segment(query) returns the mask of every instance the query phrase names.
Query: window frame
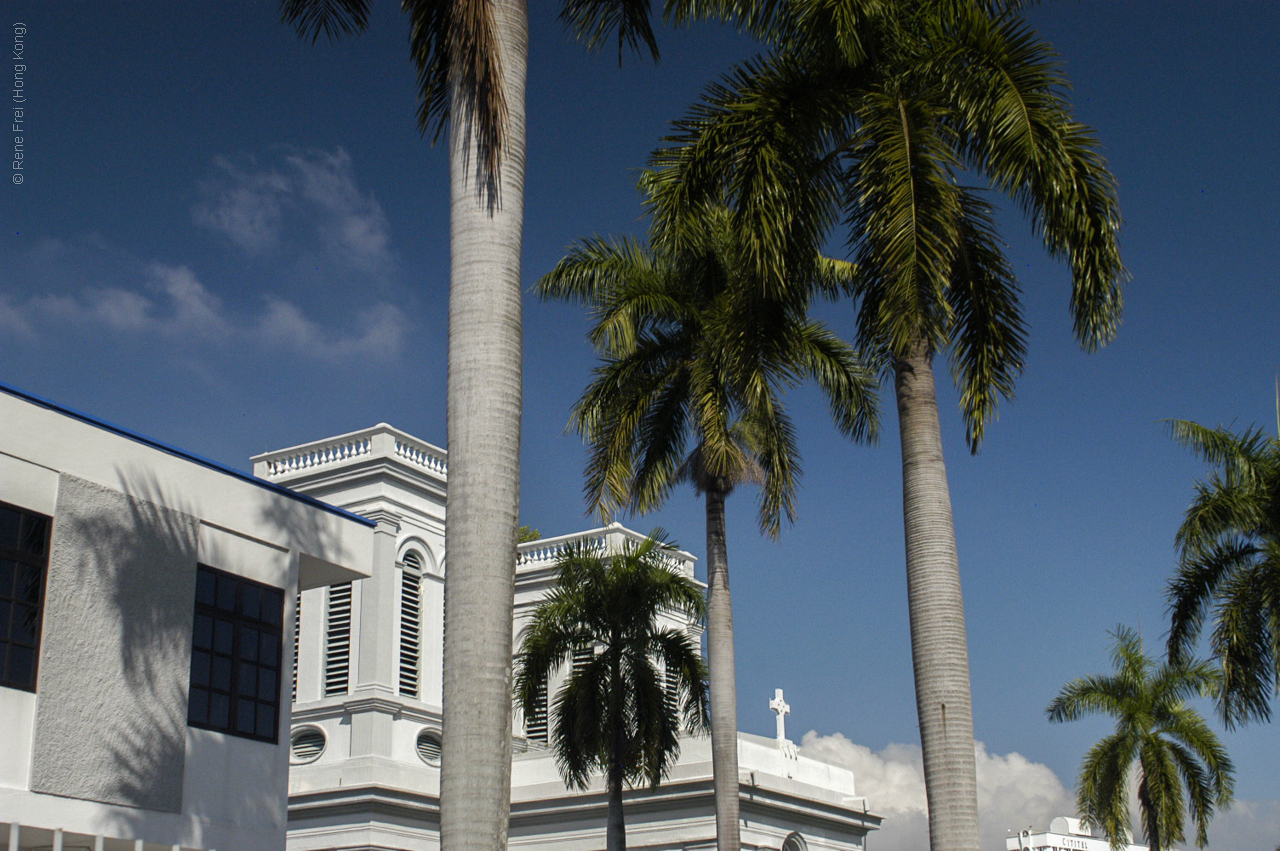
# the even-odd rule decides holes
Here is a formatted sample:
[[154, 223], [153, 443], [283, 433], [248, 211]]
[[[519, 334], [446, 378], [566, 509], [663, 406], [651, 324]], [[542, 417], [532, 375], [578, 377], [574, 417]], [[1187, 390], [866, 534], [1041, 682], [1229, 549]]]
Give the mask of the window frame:
[[[279, 744], [282, 713], [284, 618], [285, 589], [198, 563], [192, 627], [192, 646], [188, 701], [188, 726], [271, 744]], [[254, 715], [253, 733], [241, 729], [239, 714], [243, 702], [252, 703]], [[269, 734], [259, 733], [259, 713], [264, 705], [274, 713]], [[217, 697], [227, 701], [226, 722], [221, 724], [212, 718]], [[213, 597], [211, 601], [202, 599], [202, 575], [213, 577]], [[263, 698], [262, 671], [274, 672], [274, 688]], [[219, 645], [224, 634], [219, 624], [225, 624], [230, 633], [229, 651]], [[273, 597], [278, 598], [279, 610], [274, 618], [266, 608]], [[203, 718], [196, 716], [198, 692], [204, 693]], [[221, 686], [220, 662], [229, 667], [227, 685]], [[252, 671], [255, 682], [251, 689], [245, 681], [246, 666]], [[264, 638], [275, 639], [274, 653], [262, 646]], [[231, 588], [232, 600], [223, 600], [222, 595], [228, 584]], [[207, 639], [203, 634], [201, 618], [208, 619]], [[208, 659], [207, 668], [202, 671], [201, 654]], [[258, 615], [249, 612], [256, 605]]]
[[[8, 589], [0, 588], [0, 603], [9, 607], [10, 622], [14, 619], [19, 606], [35, 606], [35, 621], [33, 627], [33, 643], [10, 640], [13, 624], [6, 621], [4, 634], [0, 636], [0, 687], [36, 693], [38, 689], [40, 656], [51, 550], [53, 518], [41, 512], [0, 500], [0, 508], [20, 514], [19, 529], [21, 529], [21, 515], [31, 516], [45, 523], [40, 553], [33, 553], [20, 548], [15, 549], [0, 541], [0, 558], [21, 566], [33, 567], [38, 573], [35, 602], [19, 597], [15, 589], [19, 578], [19, 569], [14, 570], [11, 584]], [[31, 649], [32, 654], [30, 682], [20, 681], [10, 676], [10, 653], [14, 644]]]

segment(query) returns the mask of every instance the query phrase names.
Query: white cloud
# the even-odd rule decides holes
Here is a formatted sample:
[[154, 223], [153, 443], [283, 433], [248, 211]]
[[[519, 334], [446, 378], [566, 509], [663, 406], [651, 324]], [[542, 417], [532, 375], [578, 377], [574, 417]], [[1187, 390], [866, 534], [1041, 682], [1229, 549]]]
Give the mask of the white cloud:
[[357, 185], [350, 155], [340, 147], [332, 152], [311, 150], [289, 153], [277, 167], [262, 167], [251, 157], [238, 164], [221, 157], [215, 159], [216, 176], [200, 183], [201, 200], [191, 210], [196, 225], [222, 234], [250, 254], [286, 249], [286, 232], [295, 228], [304, 244], [291, 247], [300, 251], [314, 251], [352, 271], [368, 275], [381, 275], [394, 267], [387, 217], [377, 200]]
[[[891, 744], [879, 752], [853, 742], [840, 733], [822, 737], [812, 730], [801, 740], [801, 753], [848, 767], [854, 771], [856, 793], [867, 800], [871, 812], [884, 816], [884, 827], [873, 835], [869, 845], [879, 851], [927, 851], [929, 846], [927, 812], [921, 751], [916, 745]], [[1030, 761], [1016, 752], [1007, 755], [989, 754], [982, 742], [975, 743], [981, 837], [979, 846], [986, 851], [1000, 851], [1009, 831], [1029, 827], [1045, 830], [1053, 817], [1075, 815], [1074, 795], [1048, 766]], [[1280, 841], [1280, 801], [1237, 801], [1229, 810], [1217, 813], [1209, 827], [1209, 851], [1233, 851], [1238, 848], [1271, 851]], [[1194, 848], [1193, 840], [1183, 846]]]
[[310, 319], [293, 303], [271, 298], [263, 316], [256, 329], [257, 336], [268, 345], [281, 346], [327, 360], [338, 360], [362, 357], [389, 359], [399, 352], [408, 326], [408, 319], [402, 311], [392, 305], [380, 303], [360, 312], [357, 317], [355, 330], [344, 334], [325, 329]]
[[336, 361], [352, 358], [390, 359], [398, 355], [410, 322], [401, 309], [386, 303], [377, 303], [357, 313], [351, 328], [327, 327], [307, 315], [297, 304], [269, 296], [261, 317], [238, 318], [226, 312], [220, 299], [206, 288], [188, 267], [155, 264], [147, 269], [145, 281], [136, 290], [119, 287], [87, 287], [71, 294], [36, 296], [20, 303], [0, 294], [0, 331], [21, 339], [36, 339], [41, 327], [55, 324], [99, 328], [114, 334], [188, 344], [196, 342], [289, 351], [319, 360]]
[[[868, 799], [869, 810], [885, 817], [884, 826], [870, 842], [881, 851], [922, 851], [928, 848], [927, 808], [920, 748], [914, 745], [892, 744], [877, 752], [855, 743], [839, 733], [824, 737], [810, 730], [801, 741], [802, 753], [849, 767], [854, 771], [857, 794]], [[1074, 813], [1074, 797], [1048, 766], [1035, 763], [1014, 752], [1005, 756], [988, 754], [983, 743], [975, 745], [982, 849], [1003, 849], [1008, 830], [1034, 825], [1045, 829], [1052, 817]]]
[[218, 178], [200, 183], [202, 199], [191, 211], [196, 225], [222, 233], [243, 249], [254, 253], [278, 245], [281, 228], [281, 199], [290, 192], [289, 181], [282, 175], [272, 172], [252, 172], [240, 168], [224, 158], [218, 156], [213, 163], [220, 173]]

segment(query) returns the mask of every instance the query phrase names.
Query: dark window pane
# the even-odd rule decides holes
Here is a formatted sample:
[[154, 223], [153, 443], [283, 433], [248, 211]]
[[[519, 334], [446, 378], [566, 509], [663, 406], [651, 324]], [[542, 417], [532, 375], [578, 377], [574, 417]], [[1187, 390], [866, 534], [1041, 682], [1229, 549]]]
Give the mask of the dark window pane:
[[206, 569], [199, 569], [197, 577], [196, 600], [198, 604], [212, 606], [214, 605], [216, 597], [216, 575]]
[[15, 598], [35, 605], [39, 605], [43, 572], [43, 568], [22, 564], [18, 564], [17, 569], [17, 579], [15, 587]]
[[190, 710], [193, 720], [207, 702], [207, 721], [193, 723], [231, 734], [274, 742], [278, 736], [280, 689], [281, 624], [283, 611], [283, 591], [204, 565], [199, 566], [192, 641], [191, 694], [201, 691], [204, 696], [192, 698], [202, 704]]
[[255, 665], [249, 663], [241, 662], [238, 666], [237, 690], [240, 695], [252, 698], [256, 696], [257, 669]]
[[[0, 600], [0, 640], [4, 640], [8, 638], [12, 604], [7, 601]], [[4, 660], [0, 657], [0, 666]]]
[[10, 645], [8, 657], [8, 669], [7, 676], [9, 681], [19, 685], [29, 687], [34, 685], [35, 657], [34, 649], [18, 645]]
[[209, 725], [226, 730], [229, 726], [230, 697], [214, 693], [210, 695]]
[[260, 642], [259, 655], [259, 659], [263, 664], [272, 666], [274, 668], [279, 668], [279, 641], [277, 637], [270, 633], [262, 633]]
[[230, 655], [233, 649], [233, 645], [234, 627], [229, 621], [218, 620], [214, 623], [215, 629], [215, 634], [214, 649], [219, 653]]
[[209, 694], [205, 689], [194, 687], [190, 691], [189, 710], [189, 723], [208, 724]]
[[257, 661], [258, 655], [259, 631], [253, 628], [245, 626], [240, 626], [240, 640], [237, 652], [238, 657], [242, 660]]
[[13, 609], [12, 623], [10, 634], [10, 640], [31, 644], [36, 644], [36, 622], [39, 610], [33, 606], [16, 604]]
[[36, 556], [45, 556], [46, 542], [48, 535], [48, 519], [42, 516], [31, 514], [26, 514], [23, 519], [20, 539], [18, 548], [23, 551]]
[[213, 619], [207, 615], [197, 614], [194, 619], [193, 636], [193, 646], [198, 649], [208, 650], [213, 648]]
[[244, 733], [251, 735], [255, 734], [255, 701], [247, 699], [239, 699], [237, 702], [237, 713], [236, 728], [237, 732]]
[[283, 592], [274, 588], [264, 588], [262, 599], [262, 620], [277, 626], [282, 623], [283, 613]]
[[217, 608], [231, 612], [235, 612], [235, 597], [236, 583], [233, 577], [226, 575], [217, 575], [217, 599], [215, 604]]
[[5, 506], [0, 506], [0, 547], [12, 549], [17, 549], [22, 514], [18, 510]]
[[274, 706], [263, 703], [259, 703], [257, 707], [257, 722], [256, 735], [265, 738], [274, 738], [276, 733], [276, 712]]
[[275, 701], [278, 697], [277, 693], [277, 679], [275, 670], [263, 668], [258, 671], [258, 689], [257, 691], [259, 699]]
[[18, 565], [11, 560], [0, 558], [0, 596], [12, 596], [14, 592], [14, 579]]
[[246, 583], [241, 587], [241, 607], [240, 614], [247, 618], [255, 620], [260, 619], [261, 609], [261, 591], [257, 586]]
[[192, 659], [191, 686], [206, 686], [210, 685], [210, 681], [212, 662], [210, 655], [206, 652], [196, 650], [193, 654]]
[[213, 671], [211, 681], [211, 687], [216, 690], [227, 692], [231, 692], [232, 676], [232, 666], [230, 658], [215, 656], [213, 660]]

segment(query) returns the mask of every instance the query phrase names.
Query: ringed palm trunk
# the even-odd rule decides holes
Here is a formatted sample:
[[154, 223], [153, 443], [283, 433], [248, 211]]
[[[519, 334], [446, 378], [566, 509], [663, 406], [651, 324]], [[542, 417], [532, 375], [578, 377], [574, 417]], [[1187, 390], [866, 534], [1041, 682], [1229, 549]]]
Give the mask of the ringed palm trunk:
[[451, 267], [448, 361], [447, 424], [449, 459], [446, 542], [446, 628], [444, 656], [441, 798], [441, 843], [444, 851], [500, 851], [506, 847], [510, 805], [512, 614], [518, 502], [521, 393], [521, 311], [520, 264], [524, 170], [524, 94], [527, 42], [526, 10], [524, 0], [493, 0], [497, 45], [501, 55], [507, 112], [508, 147], [503, 151], [499, 198], [493, 205], [476, 184], [476, 168], [480, 158], [473, 133], [467, 132], [472, 104], [464, 99], [455, 68], [450, 70]]
[[736, 689], [733, 636], [733, 623], [728, 570], [725, 513], [726, 490], [714, 486], [705, 489], [706, 543], [708, 579], [707, 631], [711, 736], [717, 836], [717, 851], [740, 851], [739, 797]]
[[612, 683], [611, 695], [612, 705], [610, 715], [611, 726], [610, 737], [612, 752], [606, 777], [607, 795], [606, 851], [626, 851], [626, 839], [623, 802], [624, 781], [621, 758], [625, 746], [623, 725], [625, 713], [621, 705], [622, 679], [619, 668], [620, 660], [616, 657], [611, 673]]
[[894, 366], [901, 441], [905, 540], [910, 627], [916, 693], [922, 745], [932, 851], [979, 851], [975, 760], [966, 631], [950, 497], [943, 454], [930, 346], [916, 340]]

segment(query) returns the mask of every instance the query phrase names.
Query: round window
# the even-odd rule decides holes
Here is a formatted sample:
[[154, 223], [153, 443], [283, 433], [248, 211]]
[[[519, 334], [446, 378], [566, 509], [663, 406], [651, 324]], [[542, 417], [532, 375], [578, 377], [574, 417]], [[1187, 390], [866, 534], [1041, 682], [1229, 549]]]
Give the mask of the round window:
[[436, 732], [429, 730], [424, 730], [418, 735], [416, 745], [418, 754], [425, 763], [437, 768], [441, 762], [441, 740]]
[[325, 734], [317, 727], [303, 727], [297, 729], [292, 733], [290, 741], [292, 760], [295, 764], [314, 762], [324, 751], [326, 744]]

